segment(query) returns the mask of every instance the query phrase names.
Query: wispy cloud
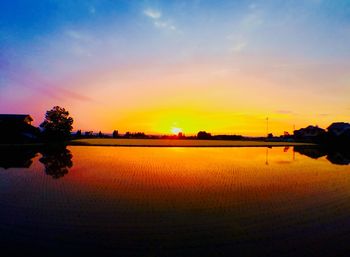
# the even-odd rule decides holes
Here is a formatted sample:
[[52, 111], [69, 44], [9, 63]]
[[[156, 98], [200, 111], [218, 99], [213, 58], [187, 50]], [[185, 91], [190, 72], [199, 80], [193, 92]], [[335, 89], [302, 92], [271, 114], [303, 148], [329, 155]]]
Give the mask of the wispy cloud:
[[247, 44], [246, 40], [244, 39], [242, 35], [230, 35], [226, 37], [230, 42], [231, 40], [231, 48], [230, 46], [229, 51], [232, 53], [236, 53], [240, 52], [244, 49], [246, 48]]
[[161, 21], [156, 21], [155, 20], [154, 25], [159, 28], [163, 28], [172, 30], [176, 30], [176, 27], [170, 23]]
[[235, 42], [231, 48], [230, 51], [234, 53], [240, 52], [246, 47], [247, 43], [243, 41], [237, 41], [239, 42]]
[[67, 36], [70, 41], [70, 49], [72, 53], [78, 56], [91, 57], [92, 55], [90, 47], [96, 43], [96, 41], [93, 37], [86, 33], [81, 32], [81, 31], [70, 29], [69, 29], [65, 31], [65, 35]]
[[248, 6], [248, 10], [246, 14], [238, 21], [235, 29], [233, 33], [226, 38], [231, 41], [231, 45], [228, 50], [232, 53], [236, 53], [240, 52], [246, 48], [248, 44], [249, 40], [258, 28], [259, 29], [264, 23], [264, 18], [262, 10], [258, 6], [257, 4], [253, 3]]
[[71, 29], [67, 29], [65, 32], [65, 36], [66, 35], [70, 38], [76, 40], [88, 43], [90, 43], [94, 41], [92, 37], [88, 34], [78, 30]]
[[161, 13], [160, 11], [148, 8], [149, 9], [145, 9], [144, 12], [144, 14], [152, 19], [159, 19], [161, 17]]
[[78, 39], [78, 40], [82, 38], [82, 35], [78, 32], [74, 30], [66, 30], [65, 33], [67, 36], [73, 39]]
[[170, 30], [174, 31], [177, 30], [176, 26], [171, 22], [163, 19], [162, 14], [159, 10], [148, 8], [143, 11], [144, 15], [151, 19], [153, 21], [153, 25], [157, 28]]
[[249, 30], [254, 29], [258, 27], [264, 23], [264, 19], [262, 18], [261, 13], [257, 10], [253, 9], [249, 14], [245, 16], [241, 22], [241, 25], [243, 29]]

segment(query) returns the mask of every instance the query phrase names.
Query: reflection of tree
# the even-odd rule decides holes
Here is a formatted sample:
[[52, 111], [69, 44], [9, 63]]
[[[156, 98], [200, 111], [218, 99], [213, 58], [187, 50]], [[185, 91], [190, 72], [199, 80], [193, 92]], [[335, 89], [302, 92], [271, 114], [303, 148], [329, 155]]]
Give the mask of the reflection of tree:
[[40, 162], [44, 164], [46, 174], [51, 176], [56, 179], [62, 177], [67, 174], [69, 170], [73, 165], [72, 159], [72, 155], [70, 151], [64, 147], [50, 147], [42, 150], [41, 155], [42, 153], [42, 158], [40, 158]]
[[302, 146], [295, 146], [294, 149], [294, 151], [307, 156], [314, 159], [317, 159], [326, 155], [327, 153], [328, 152], [324, 149], [318, 147]]
[[348, 151], [333, 151], [328, 154], [327, 158], [331, 163], [341, 165], [349, 165], [350, 163], [350, 152]]
[[303, 146], [299, 147], [295, 146], [297, 147], [294, 147], [294, 151], [307, 156], [314, 159], [317, 159], [321, 157], [326, 156], [326, 159], [333, 164], [342, 165], [346, 165], [350, 164], [350, 152], [348, 149], [338, 148], [329, 148], [311, 147], [307, 147]]

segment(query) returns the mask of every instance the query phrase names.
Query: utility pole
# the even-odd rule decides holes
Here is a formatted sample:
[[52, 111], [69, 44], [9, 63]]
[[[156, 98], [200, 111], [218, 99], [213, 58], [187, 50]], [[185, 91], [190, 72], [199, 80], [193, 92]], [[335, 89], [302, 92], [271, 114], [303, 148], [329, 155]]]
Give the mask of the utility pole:
[[[294, 150], [295, 146], [294, 145], [293, 150], [293, 161], [295, 161], [295, 148]], [[293, 139], [294, 137], [295, 125], [294, 123], [293, 126]], [[294, 139], [294, 140], [295, 140], [296, 139]]]
[[268, 137], [268, 123], [269, 119], [267, 116], [266, 121], [266, 137]]

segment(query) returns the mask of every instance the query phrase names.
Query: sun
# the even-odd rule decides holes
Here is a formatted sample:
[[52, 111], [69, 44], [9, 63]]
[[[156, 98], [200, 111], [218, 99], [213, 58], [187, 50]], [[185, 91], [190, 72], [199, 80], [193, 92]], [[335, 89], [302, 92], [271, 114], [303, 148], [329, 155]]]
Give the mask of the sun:
[[179, 135], [177, 134], [182, 133], [182, 129], [177, 127], [173, 127], [172, 129], [171, 127], [171, 132], [176, 135]]

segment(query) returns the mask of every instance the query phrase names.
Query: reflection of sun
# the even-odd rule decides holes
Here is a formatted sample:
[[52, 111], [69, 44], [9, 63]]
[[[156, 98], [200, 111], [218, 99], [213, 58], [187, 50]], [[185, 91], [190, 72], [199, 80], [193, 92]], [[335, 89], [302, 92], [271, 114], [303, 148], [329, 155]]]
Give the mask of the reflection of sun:
[[172, 133], [176, 135], [180, 133], [182, 133], [182, 129], [177, 127], [173, 127], [171, 130]]

